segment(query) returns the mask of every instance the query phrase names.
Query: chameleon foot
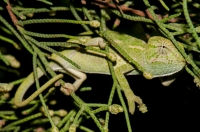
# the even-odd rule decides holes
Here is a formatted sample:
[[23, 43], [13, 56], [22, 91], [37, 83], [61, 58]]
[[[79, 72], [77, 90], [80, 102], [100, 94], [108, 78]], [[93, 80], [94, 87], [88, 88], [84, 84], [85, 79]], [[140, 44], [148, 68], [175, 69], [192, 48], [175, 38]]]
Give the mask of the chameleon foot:
[[137, 107], [139, 108], [139, 111], [143, 112], [141, 113], [146, 113], [148, 111], [146, 106], [143, 102], [141, 98], [137, 96], [136, 95], [134, 99], [135, 101], [138, 105]]
[[153, 77], [153, 75], [151, 73], [145, 72], [144, 71], [143, 76], [147, 79], [152, 79]]
[[65, 83], [65, 84], [61, 86], [60, 91], [62, 91], [66, 96], [67, 94], [67, 96], [71, 94], [71, 92], [74, 92], [75, 90], [75, 88], [73, 84], [69, 83]]
[[147, 105], [143, 104], [138, 106], [140, 112], [141, 111], [142, 113], [146, 113], [148, 111], [146, 106]]

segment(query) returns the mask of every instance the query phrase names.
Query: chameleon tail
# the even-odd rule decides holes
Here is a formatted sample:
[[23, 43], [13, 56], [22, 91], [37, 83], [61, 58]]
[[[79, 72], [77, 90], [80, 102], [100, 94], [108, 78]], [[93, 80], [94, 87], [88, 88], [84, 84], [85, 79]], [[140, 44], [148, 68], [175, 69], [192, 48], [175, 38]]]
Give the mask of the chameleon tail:
[[[53, 83], [62, 78], [63, 78], [63, 74], [60, 74], [51, 79], [46, 83], [39, 89], [35, 92], [29, 97], [26, 100], [22, 101], [24, 96], [26, 92], [35, 81], [34, 77], [33, 72], [24, 80], [26, 81], [23, 81], [17, 90], [15, 94], [14, 100], [14, 104], [18, 107], [22, 107], [26, 105], [34, 99], [43, 91], [47, 88]], [[37, 67], [38, 79], [44, 75], [44, 74], [39, 67], [38, 69]]]

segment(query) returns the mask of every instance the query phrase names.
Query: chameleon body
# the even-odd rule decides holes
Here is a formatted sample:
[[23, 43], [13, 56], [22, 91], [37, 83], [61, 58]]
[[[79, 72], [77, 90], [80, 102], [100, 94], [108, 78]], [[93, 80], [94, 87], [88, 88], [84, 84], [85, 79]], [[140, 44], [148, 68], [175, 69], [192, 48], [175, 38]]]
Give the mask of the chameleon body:
[[[173, 74], [181, 70], [185, 65], [185, 60], [174, 46], [172, 42], [165, 38], [157, 36], [150, 38], [147, 44], [144, 41], [128, 35], [108, 30], [107, 33], [129, 56], [145, 69], [146, 72], [153, 74], [153, 77], [159, 77], [168, 76]], [[79, 88], [82, 83], [86, 78], [86, 76], [83, 72], [87, 73], [106, 74], [110, 74], [110, 72], [106, 57], [98, 53], [91, 52], [87, 52], [87, 50], [71, 48], [66, 48], [68, 49], [62, 51], [61, 53], [82, 67], [78, 69], [66, 61], [62, 58], [55, 54], [52, 54], [51, 58], [52, 62], [50, 63], [50, 67], [55, 71], [59, 71], [68, 74], [74, 78], [75, 78], [75, 82], [73, 84], [75, 90]], [[128, 103], [130, 113], [133, 114], [135, 109], [135, 102], [139, 104], [139, 107], [144, 105], [141, 99], [133, 93], [124, 75], [137, 75], [142, 73], [136, 69], [134, 65], [131, 64], [127, 61], [111, 48], [109, 48], [109, 52], [113, 53], [116, 57], [116, 62], [114, 66], [114, 70], [118, 81], [124, 93]], [[33, 74], [30, 74], [20, 86], [16, 93], [14, 101], [16, 106], [20, 107], [23, 97], [26, 91], [34, 81]], [[88, 40], [85, 44], [87, 46], [92, 44], [97, 45], [104, 40], [100, 38], [93, 38]], [[38, 75], [39, 77], [43, 75], [42, 71], [38, 67]], [[80, 43], [80, 40], [71, 40], [71, 42], [75, 42]]]

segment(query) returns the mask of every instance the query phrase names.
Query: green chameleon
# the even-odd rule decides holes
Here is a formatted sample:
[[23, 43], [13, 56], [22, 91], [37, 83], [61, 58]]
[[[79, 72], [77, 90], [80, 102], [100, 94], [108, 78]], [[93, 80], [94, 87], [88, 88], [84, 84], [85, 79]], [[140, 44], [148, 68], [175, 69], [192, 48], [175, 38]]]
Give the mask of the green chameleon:
[[[169, 76], [179, 71], [184, 67], [186, 63], [184, 59], [175, 47], [171, 41], [165, 38], [157, 36], [152, 37], [149, 39], [147, 45], [144, 41], [131, 36], [113, 31], [107, 30], [107, 34], [135, 61], [145, 69], [145, 72], [152, 74], [154, 78], [157, 77]], [[66, 61], [62, 58], [55, 54], [50, 57], [51, 61], [50, 66], [54, 71], [58, 71], [72, 76], [75, 80], [74, 84], [67, 83], [66, 88], [77, 90], [80, 86], [86, 79], [86, 73], [106, 74], [110, 74], [110, 72], [106, 57], [106, 56], [96, 52], [89, 52], [80, 48], [67, 48], [60, 53], [72, 60], [76, 63], [81, 66], [81, 69], [78, 69]], [[142, 73], [136, 69], [134, 65], [131, 64], [122, 57], [111, 48], [109, 48], [109, 52], [116, 56], [116, 62], [115, 60], [114, 70], [118, 81], [124, 93], [128, 103], [130, 113], [133, 114], [135, 110], [135, 101], [140, 107], [144, 107], [143, 113], [147, 111], [140, 97], [136, 96], [131, 89], [124, 75], [137, 75]], [[24, 80], [24, 81], [19, 87], [16, 93], [14, 98], [14, 102], [17, 107], [21, 107], [26, 105], [27, 103], [22, 102], [23, 97], [25, 93], [28, 89], [34, 82], [33, 72]], [[87, 46], [96, 45], [98, 49], [104, 47], [105, 42], [101, 37], [93, 38], [85, 36], [80, 39], [87, 41], [83, 44]], [[41, 77], [44, 73], [38, 68], [38, 77]], [[61, 87], [61, 91], [68, 95], [67, 90]], [[80, 43], [80, 40], [70, 40], [71, 42], [75, 42]], [[32, 98], [29, 102], [33, 100]]]

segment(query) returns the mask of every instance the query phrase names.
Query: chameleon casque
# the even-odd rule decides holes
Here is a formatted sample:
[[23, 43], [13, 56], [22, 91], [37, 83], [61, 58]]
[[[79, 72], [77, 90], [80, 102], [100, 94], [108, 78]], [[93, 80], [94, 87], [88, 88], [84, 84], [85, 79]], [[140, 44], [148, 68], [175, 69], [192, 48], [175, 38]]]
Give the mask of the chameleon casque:
[[[152, 74], [153, 78], [158, 77], [168, 76], [178, 72], [185, 66], [186, 62], [177, 49], [176, 49], [171, 41], [165, 38], [158, 36], [154, 36], [149, 39], [147, 45], [144, 41], [128, 35], [127, 34], [119, 33], [114, 31], [106, 30], [107, 34], [126, 52], [129, 56], [145, 69], [145, 71]], [[56, 54], [52, 54], [51, 59], [50, 66], [54, 71], [58, 71], [69, 75], [73, 77], [76, 81], [72, 84], [74, 91], [77, 90], [86, 78], [86, 73], [106, 74], [110, 74], [109, 67], [105, 55], [100, 55], [99, 53], [91, 52], [87, 52], [87, 50], [82, 50], [79, 48], [67, 48], [60, 53], [72, 60], [76, 63], [81, 66], [81, 70], [77, 68]], [[133, 64], [131, 64], [127, 61], [111, 48], [109, 48], [109, 52], [114, 54], [116, 57], [116, 62], [114, 66], [114, 70], [118, 81], [124, 93], [128, 103], [130, 113], [133, 114], [135, 110], [135, 102], [138, 103], [142, 108], [143, 103], [140, 97], [136, 96], [131, 89], [124, 75], [137, 75], [142, 73], [137, 70]], [[17, 107], [21, 107], [26, 105], [22, 101], [24, 95], [28, 89], [34, 82], [33, 72], [22, 82], [16, 93], [14, 98], [14, 102]], [[100, 43], [105, 43], [101, 37], [93, 38], [85, 36], [88, 40], [83, 44], [87, 46], [90, 45], [94, 45], [99, 46]], [[38, 68], [38, 77], [41, 77], [44, 73]], [[69, 40], [72, 42], [80, 43], [80, 40]], [[99, 47], [95, 47], [99, 49]]]

